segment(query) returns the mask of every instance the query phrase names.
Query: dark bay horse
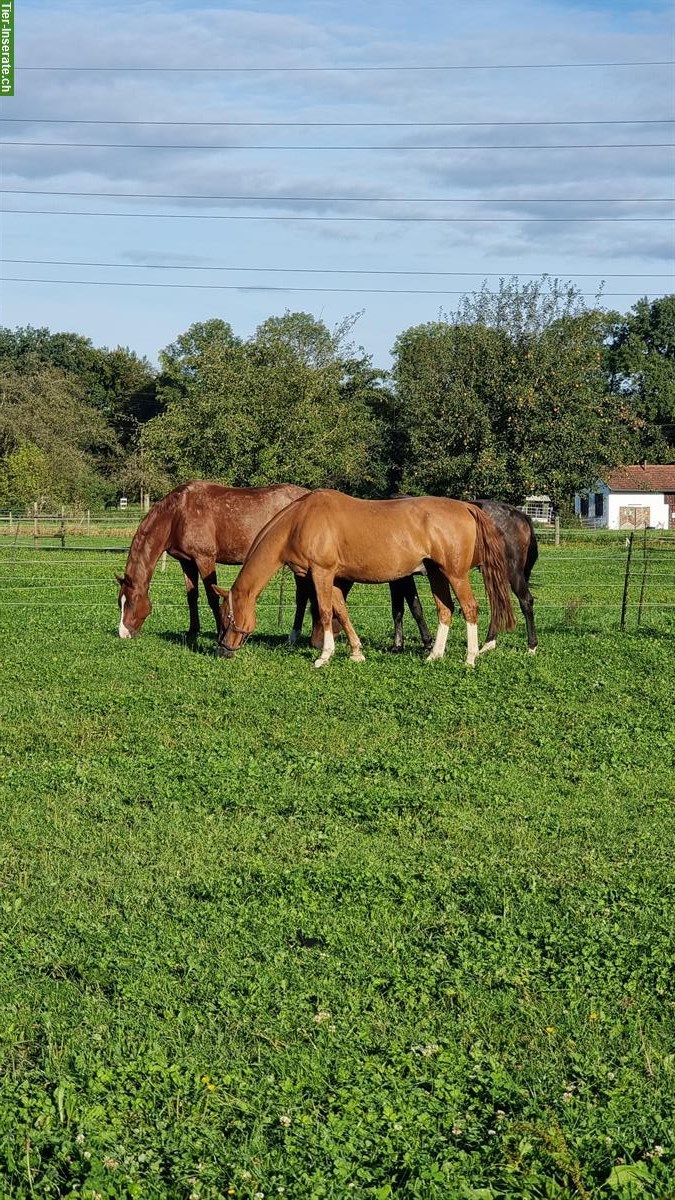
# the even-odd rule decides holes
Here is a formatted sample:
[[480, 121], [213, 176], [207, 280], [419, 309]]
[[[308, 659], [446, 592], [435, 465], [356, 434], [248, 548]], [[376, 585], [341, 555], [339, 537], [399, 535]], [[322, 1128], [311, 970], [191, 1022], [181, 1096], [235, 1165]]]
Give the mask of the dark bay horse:
[[[216, 581], [216, 564], [239, 564], [244, 562], [247, 552], [259, 532], [276, 513], [307, 493], [307, 489], [288, 484], [257, 488], [232, 488], [205, 481], [192, 481], [176, 488], [154, 504], [137, 529], [128, 554], [124, 575], [118, 578], [120, 615], [119, 634], [122, 638], [132, 637], [139, 632], [152, 607], [148, 593], [150, 582], [160, 556], [165, 552], [178, 560], [184, 572], [189, 613], [188, 637], [195, 638], [200, 628], [198, 605], [198, 582], [201, 577], [218, 629], [219, 601], [214, 589]], [[302, 627], [302, 618], [308, 597], [306, 580], [297, 580], [296, 585], [296, 614], [291, 641]]]
[[314, 666], [322, 667], [334, 654], [333, 611], [345, 629], [353, 661], [363, 661], [362, 647], [335, 579], [379, 584], [411, 575], [423, 563], [426, 568], [439, 616], [438, 632], [427, 661], [443, 657], [453, 608], [451, 586], [467, 622], [467, 665], [473, 666], [478, 652], [477, 605], [467, 575], [472, 566], [481, 564], [495, 629], [515, 627], [511, 604], [503, 538], [490, 519], [478, 508], [459, 501], [434, 497], [421, 497], [383, 501], [359, 500], [336, 491], [320, 490], [308, 494], [277, 514], [258, 535], [231, 590], [215, 589], [221, 597], [219, 649], [227, 657], [240, 647], [255, 627], [256, 602], [270, 578], [284, 564], [303, 578], [311, 574], [317, 598], [319, 619], [323, 634], [323, 649]]
[[[538, 558], [538, 546], [533, 524], [529, 516], [521, 510], [504, 502], [480, 499], [470, 502], [486, 513], [504, 536], [507, 568], [511, 589], [518, 599], [526, 624], [528, 647], [529, 653], [535, 653], [538, 643], [534, 621], [534, 599], [529, 589], [529, 578]], [[432, 638], [426, 623], [413, 576], [409, 576], [404, 579], [393, 581], [390, 586], [394, 634], [393, 651], [401, 651], [403, 647], [403, 623], [404, 603], [407, 603], [416, 622], [425, 648], [430, 649]], [[497, 631], [491, 623], [482, 652], [495, 648]]]

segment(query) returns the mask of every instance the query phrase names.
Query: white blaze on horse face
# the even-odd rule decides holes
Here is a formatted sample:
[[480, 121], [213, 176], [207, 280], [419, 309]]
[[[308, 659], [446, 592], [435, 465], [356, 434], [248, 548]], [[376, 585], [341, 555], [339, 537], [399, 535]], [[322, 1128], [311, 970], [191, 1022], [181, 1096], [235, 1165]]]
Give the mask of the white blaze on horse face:
[[449, 629], [449, 625], [439, 622], [438, 628], [434, 644], [431, 651], [427, 657], [426, 662], [436, 661], [444, 656]]
[[478, 653], [478, 628], [476, 623], [467, 622], [467, 654], [466, 665], [473, 667]]
[[121, 613], [118, 631], [119, 637], [125, 639], [130, 638], [133, 636], [130, 630], [128, 630], [124, 623], [124, 610], [126, 602], [126, 598], [123, 594], [121, 598]]
[[315, 667], [319, 668], [326, 664], [333, 655], [335, 647], [335, 643], [331, 625], [324, 630], [324, 638], [322, 654], [314, 663]]

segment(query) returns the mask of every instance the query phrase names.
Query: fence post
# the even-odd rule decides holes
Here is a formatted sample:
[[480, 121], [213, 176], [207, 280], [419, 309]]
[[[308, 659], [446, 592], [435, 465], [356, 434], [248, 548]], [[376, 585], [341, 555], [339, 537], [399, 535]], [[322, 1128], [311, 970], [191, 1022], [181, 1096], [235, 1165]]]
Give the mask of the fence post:
[[634, 531], [631, 531], [628, 540], [628, 548], [623, 593], [620, 624], [621, 631], [625, 631], [628, 592], [630, 576], [631, 561], [633, 545]]
[[641, 623], [645, 588], [648, 562], [647, 547], [647, 528], [645, 526], [643, 536], [643, 562], [641, 584], [638, 606], [637, 625], [639, 627]]
[[65, 516], [64, 507], [62, 504], [61, 508], [60, 519], [60, 533], [59, 533], [61, 544], [62, 549], [66, 548], [65, 547]]
[[556, 511], [554, 519], [554, 543], [557, 548], [560, 544], [560, 520], [558, 512]]
[[38, 547], [38, 531], [37, 508], [37, 503], [34, 502], [33, 508], [34, 512], [33, 532], [34, 540], [34, 548], [37, 549]]
[[91, 513], [89, 509], [87, 511], [87, 533], [88, 537], [90, 535], [91, 519]]

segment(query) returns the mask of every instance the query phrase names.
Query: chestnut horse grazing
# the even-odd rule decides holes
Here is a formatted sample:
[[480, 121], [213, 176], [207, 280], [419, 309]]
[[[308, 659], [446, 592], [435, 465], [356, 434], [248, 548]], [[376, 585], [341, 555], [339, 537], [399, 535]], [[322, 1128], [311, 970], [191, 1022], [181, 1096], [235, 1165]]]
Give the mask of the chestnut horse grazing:
[[459, 501], [434, 497], [421, 497], [382, 501], [359, 500], [336, 491], [318, 490], [303, 497], [275, 516], [257, 537], [231, 590], [215, 589], [222, 597], [219, 648], [228, 657], [243, 644], [255, 626], [256, 601], [272, 576], [284, 563], [303, 578], [310, 574], [316, 591], [320, 623], [323, 634], [323, 649], [314, 666], [321, 667], [334, 655], [333, 610], [346, 631], [353, 661], [364, 661], [360, 642], [335, 579], [369, 583], [388, 582], [411, 574], [424, 562], [438, 611], [439, 627], [427, 662], [443, 657], [453, 606], [450, 587], [455, 591], [467, 623], [467, 665], [473, 666], [478, 652], [477, 605], [467, 575], [472, 566], [481, 564], [495, 629], [514, 628], [503, 539], [491, 520], [478, 508]]
[[[154, 504], [137, 529], [130, 548], [123, 577], [117, 577], [120, 587], [118, 601], [120, 609], [119, 636], [127, 639], [138, 633], [152, 608], [148, 593], [150, 582], [159, 558], [165, 551], [179, 561], [184, 572], [189, 612], [189, 637], [195, 637], [200, 628], [198, 605], [198, 583], [201, 576], [212, 613], [219, 628], [219, 600], [214, 590], [217, 563], [238, 564], [243, 562], [250, 547], [259, 532], [276, 513], [307, 493], [307, 489], [288, 484], [257, 488], [232, 488], [205, 481], [192, 481], [176, 488]], [[297, 592], [296, 618], [292, 638], [301, 629], [306, 600], [306, 582], [296, 582]]]

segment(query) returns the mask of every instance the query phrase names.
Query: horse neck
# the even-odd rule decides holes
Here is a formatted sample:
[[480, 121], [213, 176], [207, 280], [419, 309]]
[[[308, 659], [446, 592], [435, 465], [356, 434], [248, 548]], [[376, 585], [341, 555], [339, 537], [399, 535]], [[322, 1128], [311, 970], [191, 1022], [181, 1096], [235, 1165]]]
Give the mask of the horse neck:
[[275, 521], [273, 526], [258, 542], [249, 554], [236, 579], [232, 589], [233, 596], [244, 604], [255, 603], [266, 585], [275, 573], [284, 563], [282, 547], [285, 540], [286, 522]]
[[169, 546], [171, 523], [170, 516], [157, 506], [150, 511], [142, 521], [133, 538], [126, 563], [125, 574], [133, 581], [134, 585], [147, 590], [159, 557]]

